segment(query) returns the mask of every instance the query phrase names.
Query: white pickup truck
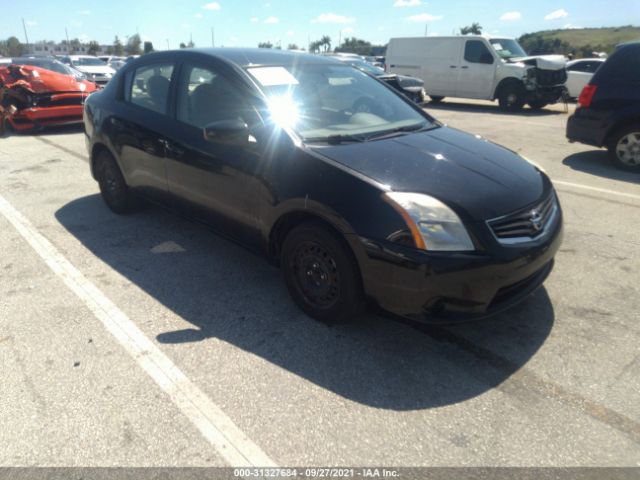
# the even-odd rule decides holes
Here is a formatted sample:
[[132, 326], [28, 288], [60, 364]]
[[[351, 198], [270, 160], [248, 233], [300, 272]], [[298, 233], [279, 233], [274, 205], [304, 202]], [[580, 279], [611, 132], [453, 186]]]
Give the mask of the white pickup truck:
[[491, 100], [498, 100], [501, 108], [508, 111], [518, 111], [526, 104], [535, 110], [561, 100], [566, 90], [567, 71], [565, 58], [559, 55], [529, 56], [514, 39], [480, 36], [454, 36], [450, 37], [419, 37], [391, 39], [387, 49], [386, 62], [389, 72], [417, 77], [424, 81], [427, 94], [437, 103], [445, 97], [455, 97]]

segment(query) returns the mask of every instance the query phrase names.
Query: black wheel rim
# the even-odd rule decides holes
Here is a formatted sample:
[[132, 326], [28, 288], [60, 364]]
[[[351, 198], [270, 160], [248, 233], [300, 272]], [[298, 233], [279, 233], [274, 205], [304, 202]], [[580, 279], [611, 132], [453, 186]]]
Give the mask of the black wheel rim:
[[294, 279], [296, 287], [311, 307], [319, 309], [327, 309], [336, 304], [340, 297], [340, 279], [336, 262], [330, 253], [320, 245], [314, 242], [302, 242], [297, 246], [291, 259]]
[[103, 170], [103, 182], [105, 191], [109, 197], [113, 199], [117, 197], [120, 189], [119, 179], [113, 169], [108, 166]]

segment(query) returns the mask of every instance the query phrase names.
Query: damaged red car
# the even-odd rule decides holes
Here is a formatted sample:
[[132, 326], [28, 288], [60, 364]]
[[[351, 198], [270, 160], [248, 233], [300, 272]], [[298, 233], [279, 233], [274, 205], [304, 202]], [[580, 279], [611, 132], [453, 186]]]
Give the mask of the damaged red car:
[[87, 96], [98, 89], [95, 83], [76, 77], [71, 70], [66, 74], [30, 65], [12, 64], [0, 68], [0, 121], [7, 121], [14, 130], [21, 131], [57, 125], [62, 125], [82, 122], [83, 106]]

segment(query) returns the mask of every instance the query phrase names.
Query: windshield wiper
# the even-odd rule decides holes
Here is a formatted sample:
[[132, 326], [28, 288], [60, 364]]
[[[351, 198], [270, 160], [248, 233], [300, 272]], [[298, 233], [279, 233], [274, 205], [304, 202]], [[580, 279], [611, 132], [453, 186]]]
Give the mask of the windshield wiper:
[[308, 143], [321, 142], [325, 142], [331, 145], [338, 145], [342, 143], [358, 143], [363, 142], [367, 139], [359, 135], [343, 134], [336, 134], [323, 137], [305, 138], [302, 140]]
[[413, 132], [425, 131], [433, 129], [439, 126], [436, 124], [424, 124], [419, 124], [409, 125], [379, 132], [366, 137], [366, 141], [377, 140], [388, 138], [399, 134]]

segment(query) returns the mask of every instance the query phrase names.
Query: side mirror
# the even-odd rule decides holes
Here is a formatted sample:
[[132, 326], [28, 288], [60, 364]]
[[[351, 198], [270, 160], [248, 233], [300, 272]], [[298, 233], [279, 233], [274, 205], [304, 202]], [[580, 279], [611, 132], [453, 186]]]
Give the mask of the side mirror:
[[222, 145], [243, 147], [248, 144], [250, 135], [248, 125], [243, 121], [238, 119], [236, 120], [225, 120], [214, 122], [206, 126], [203, 131], [205, 140]]
[[484, 64], [493, 64], [494, 62], [494, 58], [492, 54], [487, 52], [486, 52], [481, 55], [480, 62]]

